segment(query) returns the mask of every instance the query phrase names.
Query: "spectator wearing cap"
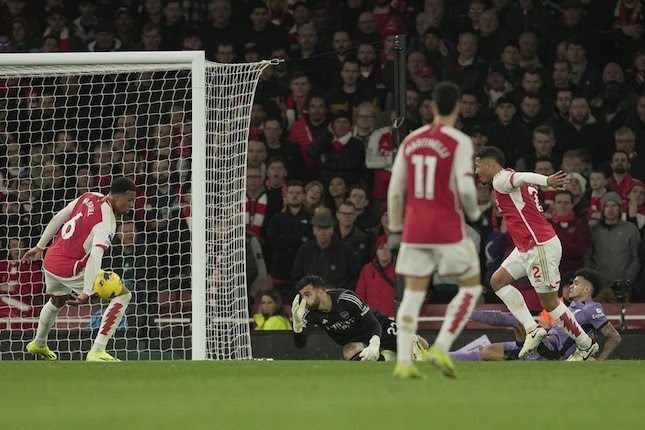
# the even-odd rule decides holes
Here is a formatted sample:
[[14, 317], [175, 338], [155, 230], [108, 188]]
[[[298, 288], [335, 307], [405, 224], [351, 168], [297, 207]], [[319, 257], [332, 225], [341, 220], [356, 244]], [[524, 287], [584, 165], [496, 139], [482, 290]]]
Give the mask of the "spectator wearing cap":
[[[447, 48], [443, 40], [443, 36], [440, 29], [437, 27], [431, 26], [426, 29], [423, 35], [423, 43], [419, 50], [422, 53], [426, 55], [426, 63], [431, 66], [433, 70], [440, 74], [443, 69], [443, 64], [444, 58], [448, 53]], [[443, 76], [437, 76], [440, 80]]]
[[268, 225], [267, 233], [268, 243], [272, 253], [271, 270], [272, 284], [279, 290], [284, 297], [288, 296], [291, 285], [291, 269], [297, 253], [302, 244], [313, 238], [311, 223], [312, 214], [305, 209], [305, 194], [303, 182], [298, 181], [288, 181], [286, 204], [283, 210], [271, 218]]
[[514, 168], [519, 171], [534, 171], [536, 160], [542, 157], [547, 157], [556, 165], [560, 165], [562, 158], [562, 154], [556, 147], [555, 135], [553, 130], [548, 126], [542, 125], [535, 128], [533, 132], [532, 145], [533, 150], [520, 158], [518, 160]]
[[520, 51], [516, 41], [508, 40], [503, 46], [500, 53], [500, 62], [497, 70], [506, 77], [506, 80], [511, 84], [513, 88], [519, 88], [523, 73], [523, 70], [520, 65]]
[[594, 269], [601, 273], [607, 282], [611, 282], [615, 280], [629, 280], [633, 282], [636, 278], [640, 269], [640, 264], [638, 256], [638, 248], [640, 240], [640, 234], [635, 224], [621, 220], [621, 215], [623, 202], [619, 194], [615, 192], [608, 192], [601, 198], [602, 214], [600, 222], [591, 228], [591, 243], [585, 258], [586, 266]]
[[457, 55], [449, 55], [444, 58], [442, 77], [445, 80], [453, 82], [465, 89], [472, 89], [479, 88], [484, 82], [486, 70], [486, 65], [482, 59], [477, 54], [477, 47], [478, 39], [476, 35], [472, 33], [462, 33], [458, 35], [457, 51]]
[[365, 147], [360, 140], [352, 136], [351, 114], [347, 111], [342, 110], [335, 113], [332, 121], [330, 130], [307, 148], [307, 155], [319, 161], [321, 166], [320, 177], [321, 181], [326, 184], [335, 176], [341, 176], [348, 184], [360, 183], [364, 172], [365, 154]]
[[393, 255], [387, 246], [387, 235], [382, 235], [376, 239], [376, 255], [373, 260], [362, 267], [356, 286], [356, 293], [368, 306], [379, 311], [385, 315], [391, 317], [395, 316], [396, 308], [397, 287], [399, 283], [395, 275]]
[[122, 42], [117, 38], [114, 37], [114, 31], [112, 26], [108, 23], [100, 23], [94, 28], [95, 40], [91, 42], [87, 45], [87, 50], [90, 52], [112, 52], [121, 50], [122, 46]]
[[94, 1], [90, 0], [83, 0], [79, 2], [78, 7], [80, 14], [77, 18], [72, 21], [71, 28], [78, 40], [85, 46], [86, 46], [95, 39], [95, 28], [99, 23], [99, 19], [96, 13], [96, 5]]
[[334, 229], [335, 221], [330, 211], [325, 208], [318, 208], [311, 220], [313, 230], [314, 240], [308, 241], [301, 245], [294, 260], [290, 279], [300, 279], [307, 274], [314, 274], [322, 277], [331, 285], [341, 288], [353, 290], [361, 268], [348, 244], [334, 236]]

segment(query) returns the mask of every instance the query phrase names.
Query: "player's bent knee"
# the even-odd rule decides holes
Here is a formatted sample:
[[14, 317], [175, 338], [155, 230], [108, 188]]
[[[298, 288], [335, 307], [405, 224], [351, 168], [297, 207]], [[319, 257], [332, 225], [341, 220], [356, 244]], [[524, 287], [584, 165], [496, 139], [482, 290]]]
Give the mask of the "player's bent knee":
[[364, 343], [358, 342], [351, 342], [353, 343], [346, 344], [343, 348], [343, 358], [346, 360], [361, 360], [357, 357], [365, 347]]

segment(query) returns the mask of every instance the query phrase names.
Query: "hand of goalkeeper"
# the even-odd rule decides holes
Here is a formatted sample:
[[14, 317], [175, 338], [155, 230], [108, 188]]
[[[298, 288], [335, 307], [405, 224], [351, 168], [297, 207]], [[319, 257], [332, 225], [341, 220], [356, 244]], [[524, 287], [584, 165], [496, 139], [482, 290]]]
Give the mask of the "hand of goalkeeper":
[[377, 361], [380, 355], [380, 338], [374, 334], [371, 338], [367, 347], [363, 349], [359, 355], [361, 357], [361, 361]]
[[306, 301], [300, 301], [300, 296], [301, 295], [297, 294], [294, 299], [292, 303], [292, 308], [293, 330], [294, 332], [298, 333], [302, 332], [304, 324], [303, 318], [306, 308]]

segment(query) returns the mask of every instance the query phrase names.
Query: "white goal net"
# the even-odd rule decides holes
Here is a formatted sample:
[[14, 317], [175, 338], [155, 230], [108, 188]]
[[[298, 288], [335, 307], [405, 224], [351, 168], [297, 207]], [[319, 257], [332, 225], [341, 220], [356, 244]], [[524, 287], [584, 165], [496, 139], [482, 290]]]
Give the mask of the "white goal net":
[[[12, 54], [0, 56], [0, 359], [30, 358], [23, 349], [34, 336], [40, 310], [46, 299], [40, 264], [20, 263], [21, 255], [36, 243], [52, 216], [80, 194], [90, 191], [107, 194], [112, 177], [127, 176], [138, 186], [134, 213], [117, 221], [117, 233], [102, 265], [119, 273], [134, 297], [108, 350], [122, 360], [161, 359], [251, 359], [245, 270], [244, 205], [246, 149], [253, 98], [259, 75], [269, 62], [227, 65], [205, 62], [202, 53], [186, 52], [156, 53], [51, 54], [39, 55]], [[63, 308], [47, 342], [62, 360], [84, 358], [97, 331], [106, 302], [94, 297], [87, 305]]]

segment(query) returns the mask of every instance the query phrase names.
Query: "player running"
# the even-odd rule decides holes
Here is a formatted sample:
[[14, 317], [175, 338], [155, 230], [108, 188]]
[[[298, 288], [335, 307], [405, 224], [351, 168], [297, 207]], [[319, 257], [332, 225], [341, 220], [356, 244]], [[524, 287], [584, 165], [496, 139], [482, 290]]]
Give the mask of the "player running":
[[[46, 290], [51, 297], [41, 310], [35, 339], [26, 346], [28, 352], [38, 355], [47, 360], [57, 360], [57, 355], [49, 349], [46, 343], [48, 335], [55, 322], [58, 314], [64, 305], [79, 305], [85, 303], [93, 293], [93, 282], [101, 267], [101, 261], [105, 250], [109, 247], [116, 230], [116, 221], [115, 216], [125, 214], [132, 210], [136, 195], [134, 182], [126, 178], [120, 178], [112, 181], [108, 197], [98, 193], [85, 193], [70, 203], [53, 217], [46, 227], [38, 244], [24, 255], [23, 261], [42, 259], [44, 249], [58, 231], [52, 245], [45, 254], [43, 267]], [[131, 293], [123, 286], [120, 294], [112, 299], [103, 314], [99, 332], [86, 358], [87, 361], [119, 361], [105, 351], [106, 346], [119, 324], [131, 299]], [[71, 294], [78, 294], [74, 299]]]
[[530, 313], [520, 292], [510, 284], [526, 275], [538, 294], [542, 306], [556, 322], [577, 343], [577, 348], [571, 357], [571, 361], [583, 361], [598, 352], [599, 347], [587, 334], [576, 320], [572, 312], [559, 300], [557, 295], [560, 282], [559, 265], [562, 253], [561, 243], [551, 225], [544, 216], [542, 207], [539, 200], [539, 186], [561, 187], [568, 182], [566, 173], [559, 171], [548, 177], [540, 174], [504, 169], [505, 159], [501, 150], [495, 147], [486, 147], [480, 153], [476, 161], [477, 172], [483, 183], [491, 183], [495, 192], [496, 204], [505, 221], [509, 233], [516, 247], [491, 277], [490, 284], [497, 295], [523, 326], [527, 334], [521, 350], [518, 355], [522, 360], [536, 349], [547, 334], [546, 330], [538, 325]]
[[[292, 308], [294, 339], [295, 345], [299, 348], [306, 346], [306, 335], [314, 326], [321, 326], [336, 343], [343, 346], [343, 355], [346, 360], [372, 361], [393, 359], [396, 351], [397, 325], [394, 321], [363, 303], [361, 299], [350, 290], [334, 288], [325, 284], [321, 277], [314, 275], [307, 275], [300, 280], [296, 287], [299, 292], [293, 300]], [[418, 337], [411, 341], [414, 345], [415, 353], [429, 347], [425, 339]]]
[[[424, 358], [440, 369], [446, 376], [455, 377], [455, 369], [448, 353], [455, 339], [461, 332], [482, 292], [478, 252], [466, 232], [464, 213], [472, 222], [481, 216], [477, 203], [473, 169], [473, 147], [471, 139], [454, 127], [459, 115], [459, 88], [451, 83], [444, 82], [435, 86], [432, 99], [433, 123], [415, 130], [401, 144], [394, 163], [388, 193], [389, 230], [394, 233], [389, 239], [397, 237], [396, 233], [403, 233], [402, 242], [396, 265], [396, 272], [405, 277], [405, 291], [397, 314], [398, 336], [398, 362], [394, 371], [395, 376], [403, 378], [420, 377], [419, 372], [410, 360], [410, 346], [418, 328], [418, 317], [432, 273], [436, 270], [440, 276], [455, 276], [459, 282], [459, 291], [447, 307], [444, 322], [432, 347], [424, 354]], [[405, 226], [401, 225], [405, 201]]]

